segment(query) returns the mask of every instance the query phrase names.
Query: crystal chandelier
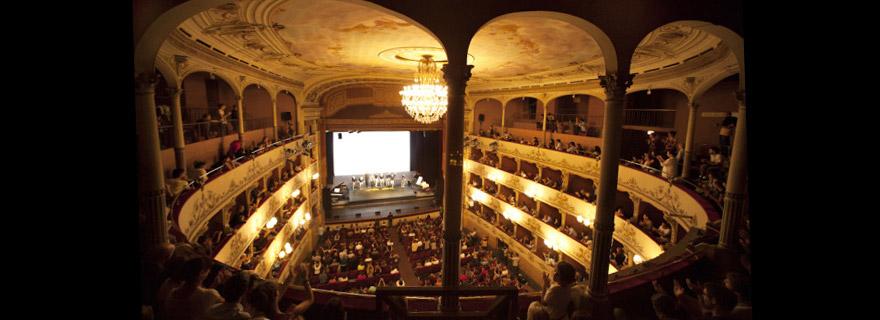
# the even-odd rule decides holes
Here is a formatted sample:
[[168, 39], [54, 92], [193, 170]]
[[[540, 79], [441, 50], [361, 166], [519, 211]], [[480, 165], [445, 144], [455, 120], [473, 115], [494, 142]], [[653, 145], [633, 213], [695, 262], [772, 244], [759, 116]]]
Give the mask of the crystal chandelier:
[[406, 86], [400, 92], [402, 99], [402, 103], [407, 113], [414, 118], [417, 122], [428, 124], [438, 121], [447, 111], [447, 99], [448, 91], [447, 86], [442, 84], [440, 75], [434, 62], [431, 55], [423, 55], [423, 58], [419, 61], [417, 73], [414, 80], [414, 84]]

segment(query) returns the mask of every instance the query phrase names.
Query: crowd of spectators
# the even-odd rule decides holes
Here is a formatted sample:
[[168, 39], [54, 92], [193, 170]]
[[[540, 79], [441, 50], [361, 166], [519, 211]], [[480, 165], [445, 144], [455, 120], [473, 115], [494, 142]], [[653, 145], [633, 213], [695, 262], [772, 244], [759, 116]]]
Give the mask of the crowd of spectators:
[[399, 272], [397, 268], [400, 258], [394, 249], [394, 244], [390, 236], [389, 227], [376, 221], [373, 225], [366, 227], [358, 227], [354, 225], [324, 232], [319, 241], [319, 246], [314, 250], [310, 260], [311, 264], [312, 274], [308, 280], [318, 288], [338, 291], [358, 293], [373, 293], [378, 286], [394, 282], [400, 278]]
[[306, 299], [283, 310], [279, 306], [279, 302], [290, 286], [304, 276], [307, 270], [303, 264], [300, 268], [293, 268], [291, 276], [281, 285], [274, 281], [263, 279], [251, 271], [243, 270], [238, 271], [213, 261], [199, 252], [195, 247], [187, 243], [180, 243], [176, 245], [168, 244], [157, 247], [143, 262], [143, 272], [142, 314], [144, 319], [165, 320], [265, 319], [278, 320], [299, 319], [314, 302], [314, 295], [308, 283], [304, 283]]
[[[480, 131], [478, 135], [485, 137], [537, 147], [541, 147], [552, 150], [596, 158], [598, 159], [601, 154], [601, 149], [598, 145], [591, 148], [574, 141], [564, 142], [560, 139], [553, 139], [552, 135], [543, 145], [536, 136], [529, 140], [524, 137], [516, 137], [511, 134], [505, 129], [503, 133], [496, 130], [492, 127], [489, 131]], [[549, 126], [547, 131], [550, 131]]]
[[651, 303], [656, 314], [659, 319], [752, 319], [751, 282], [749, 275], [737, 272], [728, 272], [722, 280], [703, 283], [686, 278], [684, 286], [679, 279], [672, 279], [672, 294], [657, 281], [653, 283], [655, 292], [651, 299]]

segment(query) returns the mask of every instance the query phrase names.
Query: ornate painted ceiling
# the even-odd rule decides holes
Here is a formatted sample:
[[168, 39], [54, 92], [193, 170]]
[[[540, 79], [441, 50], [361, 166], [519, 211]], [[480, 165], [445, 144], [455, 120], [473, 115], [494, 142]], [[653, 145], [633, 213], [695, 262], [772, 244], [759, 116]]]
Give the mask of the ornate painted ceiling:
[[[231, 57], [310, 85], [329, 79], [360, 77], [409, 79], [415, 70], [415, 63], [394, 58], [395, 56], [418, 57], [422, 50], [435, 54], [435, 60], [444, 60], [445, 56], [439, 48], [440, 44], [429, 34], [417, 26], [393, 16], [359, 4], [330, 0], [238, 0], [232, 3], [200, 13], [179, 26], [196, 39]], [[476, 88], [593, 79], [603, 70], [601, 53], [595, 41], [584, 31], [568, 23], [547, 18], [514, 16], [493, 21], [478, 32], [472, 41], [470, 51], [475, 66], [470, 84]], [[703, 32], [679, 25], [667, 25], [646, 36], [633, 57], [632, 72], [641, 72], [668, 67], [716, 47], [721, 40]]]

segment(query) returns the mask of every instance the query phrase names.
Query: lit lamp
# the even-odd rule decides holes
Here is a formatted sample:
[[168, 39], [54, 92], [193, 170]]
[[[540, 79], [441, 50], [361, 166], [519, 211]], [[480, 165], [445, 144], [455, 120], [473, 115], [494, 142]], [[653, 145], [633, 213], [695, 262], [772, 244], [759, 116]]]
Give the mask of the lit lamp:
[[272, 228], [277, 224], [278, 220], [277, 218], [273, 216], [267, 223], [266, 226], [266, 228]]
[[310, 213], [308, 212], [307, 211], [304, 215], [305, 219], [305, 221], [310, 221], [311, 219], [312, 218]]
[[280, 251], [278, 254], [278, 256], [281, 260], [282, 259], [288, 254], [284, 251]]
[[312, 177], [313, 180], [317, 180], [319, 177], [320, 176], [319, 173], [317, 173], [317, 172], [313, 174]]
[[301, 193], [300, 189], [297, 189], [292, 192], [291, 197], [294, 198], [298, 197]]
[[642, 257], [640, 255], [636, 254], [633, 257], [633, 261], [635, 264], [639, 264], [643, 262], [644, 261]]
[[289, 254], [290, 253], [294, 250], [293, 249], [290, 243], [288, 241], [284, 246], [284, 251]]

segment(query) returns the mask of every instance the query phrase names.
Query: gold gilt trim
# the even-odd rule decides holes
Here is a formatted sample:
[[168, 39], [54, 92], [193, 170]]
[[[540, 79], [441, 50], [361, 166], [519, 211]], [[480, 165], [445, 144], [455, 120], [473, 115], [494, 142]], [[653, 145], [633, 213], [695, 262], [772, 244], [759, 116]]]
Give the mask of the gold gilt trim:
[[[527, 186], [532, 185], [542, 189], [533, 199], [557, 208], [561, 214], [581, 215], [595, 221], [595, 206], [592, 204], [557, 190], [509, 173], [499, 169], [492, 168], [505, 177], [496, 181], [494, 183], [506, 186], [518, 192], [525, 194]], [[633, 226], [627, 220], [614, 216], [615, 229], [612, 235], [614, 239], [622, 243], [627, 250], [637, 253], [647, 260], [660, 255], [663, 251], [659, 244], [646, 234]], [[492, 171], [485, 165], [467, 159], [466, 171], [486, 178]], [[537, 223], [555, 229], [551, 226], [523, 212], [526, 217], [536, 220], [525, 226], [535, 233], [535, 229], [540, 227]], [[486, 193], [492, 201], [500, 202], [509, 205], [501, 199], [497, 199], [495, 195]], [[556, 232], [580, 245], [580, 243], [556, 229]], [[468, 186], [474, 190], [480, 190], [471, 186]]]
[[[497, 154], [521, 158], [552, 169], [576, 174], [583, 177], [593, 179], [597, 186], [600, 175], [599, 161], [592, 158], [529, 146], [481, 137], [469, 136], [473, 139], [480, 139], [481, 145], [487, 145], [493, 142], [497, 142]], [[679, 194], [673, 189], [673, 185], [669, 184], [665, 187], [647, 188], [640, 185], [634, 176], [618, 182], [618, 189], [630, 193], [635, 193], [648, 202], [666, 212], [675, 215], [675, 219], [687, 229], [692, 227], [703, 228], [697, 224], [697, 214], [685, 211]], [[554, 157], [550, 157], [554, 153], [559, 153]], [[481, 153], [487, 150], [480, 149]]]

